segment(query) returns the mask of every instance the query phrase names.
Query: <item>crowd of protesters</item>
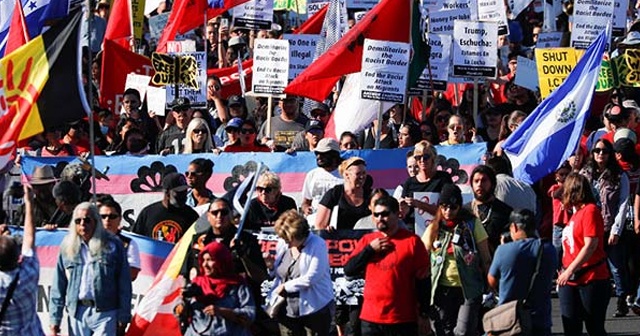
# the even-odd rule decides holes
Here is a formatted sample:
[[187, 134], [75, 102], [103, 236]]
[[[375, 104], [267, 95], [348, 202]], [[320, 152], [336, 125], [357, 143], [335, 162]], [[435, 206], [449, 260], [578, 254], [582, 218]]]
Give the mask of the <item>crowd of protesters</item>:
[[[482, 315], [493, 305], [529, 297], [534, 335], [551, 335], [551, 291], [559, 295], [564, 335], [581, 335], [584, 327], [590, 335], [606, 335], [604, 323], [611, 294], [615, 295], [615, 318], [640, 313], [640, 162], [638, 138], [640, 111], [636, 89], [624, 88], [596, 94], [591, 107], [591, 116], [576, 152], [551, 175], [531, 186], [515, 179], [501, 144], [541, 102], [538, 93], [514, 84], [518, 56], [531, 57], [543, 21], [532, 5], [509, 23], [510, 34], [501, 38], [499, 76], [476, 86], [450, 84], [446, 91], [429, 98], [423, 114], [398, 103], [365, 129], [341, 134], [338, 139], [325, 138], [324, 130], [334, 107], [334, 98], [305, 105], [300, 97], [288, 96], [278, 100], [268, 124], [266, 99], [237, 96], [223, 97], [220, 78], [207, 78], [207, 108], [194, 109], [188, 98], [174, 99], [165, 118], [147, 109], [137, 89], [125, 89], [120, 113], [96, 106], [93, 126], [85, 120], [45, 130], [22, 148], [15, 162], [2, 170], [8, 174], [23, 156], [83, 156], [91, 150], [90, 128], [95, 135], [95, 153], [109, 155], [182, 154], [309, 151], [315, 154], [318, 168], [306, 173], [300, 204], [283, 192], [280, 177], [272, 172], [262, 172], [257, 180], [256, 198], [249, 201], [243, 231], [237, 236], [237, 217], [228, 199], [216, 196], [206, 187], [215, 167], [209, 158], [193, 159], [185, 173], [168, 173], [162, 180], [163, 199], [142, 209], [130, 231], [175, 244], [202, 214], [209, 225], [195, 236], [181, 274], [189, 281], [174, 312], [185, 335], [427, 335], [482, 335]], [[0, 211], [0, 293], [3, 300], [0, 333], [43, 335], [35, 312], [39, 262], [34, 253], [35, 229], [70, 228], [61, 244], [50, 296], [50, 332], [58, 334], [63, 316], [68, 314], [71, 335], [121, 335], [131, 320], [131, 286], [141, 268], [138, 245], [122, 233], [122, 207], [110, 195], [100, 195], [92, 205], [87, 171], [70, 165], [57, 177], [50, 166], [36, 167], [27, 186], [6, 188], [4, 198], [22, 198], [24, 205], [15, 211]], [[251, 57], [254, 38], [281, 38], [282, 29], [254, 31], [225, 26], [218, 17], [193, 32], [198, 50], [206, 50], [208, 68], [227, 67]], [[346, 276], [365, 279], [363, 298], [356, 306], [335, 305], [326, 245], [315, 230], [349, 230], [367, 229], [344, 267]], [[381, 149], [406, 148], [407, 179], [390, 196], [367, 172], [367, 162], [360, 157], [341, 158], [343, 151], [373, 148], [378, 142]], [[473, 199], [464, 204], [461, 190], [449, 173], [437, 166], [437, 146], [454, 146], [472, 142], [488, 144], [485, 163], [476, 167], [468, 177]], [[280, 239], [275, 256], [263, 257], [255, 237], [249, 233], [270, 227]], [[633, 23], [626, 35], [611, 42], [620, 51], [640, 43], [640, 24]], [[572, 2], [566, 2], [555, 28], [568, 34], [571, 24]], [[416, 236], [418, 211], [434, 216], [422, 237]], [[7, 223], [24, 227], [22, 242], [10, 238]], [[95, 79], [99, 79], [99, 44], [91, 42]], [[414, 197], [415, 191], [440, 193], [435, 204]], [[96, 7], [96, 20], [108, 20], [109, 4], [101, 2]], [[261, 284], [268, 279], [275, 280], [266, 298], [261, 295]], [[167, 10], [164, 1], [156, 13]], [[474, 105], [474, 89], [478, 94], [478, 105]]]

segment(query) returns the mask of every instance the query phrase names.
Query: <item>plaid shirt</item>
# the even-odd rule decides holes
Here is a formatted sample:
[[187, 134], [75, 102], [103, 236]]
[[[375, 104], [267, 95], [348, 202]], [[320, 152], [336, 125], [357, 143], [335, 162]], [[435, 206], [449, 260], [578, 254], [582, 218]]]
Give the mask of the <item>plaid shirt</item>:
[[38, 288], [39, 272], [39, 265], [38, 260], [33, 251], [29, 251], [29, 253], [23, 254], [23, 259], [18, 269], [8, 272], [0, 272], [0, 302], [4, 301], [10, 284], [18, 272], [20, 272], [20, 277], [12, 298], [5, 314], [4, 318], [0, 323], [0, 335], [44, 335], [36, 310]]

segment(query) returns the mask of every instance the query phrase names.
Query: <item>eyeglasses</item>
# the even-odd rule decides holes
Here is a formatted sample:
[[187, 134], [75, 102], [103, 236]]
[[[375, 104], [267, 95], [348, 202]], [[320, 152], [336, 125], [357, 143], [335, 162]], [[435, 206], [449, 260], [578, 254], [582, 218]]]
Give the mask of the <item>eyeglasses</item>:
[[243, 134], [254, 134], [255, 132], [255, 130], [253, 129], [246, 129], [242, 128], [240, 132]]
[[383, 217], [387, 217], [389, 216], [391, 212], [387, 210], [379, 212], [375, 212], [372, 214], [374, 218]]
[[91, 217], [84, 217], [82, 218], [75, 218], [74, 221], [75, 224], [80, 224], [84, 222], [85, 223], [91, 223]]
[[[107, 220], [105, 219], [114, 220], [120, 217], [116, 214], [100, 214], [101, 218]], [[76, 223], [78, 224], [77, 221]]]
[[265, 187], [257, 186], [256, 189], [257, 192], [260, 193], [264, 192], [265, 193], [270, 193], [274, 190], [273, 189], [272, 187]]
[[208, 131], [205, 129], [194, 129], [193, 132], [195, 134], [208, 134]]
[[594, 148], [592, 151], [592, 153], [597, 154], [601, 154], [603, 155], [608, 154], [611, 152], [606, 148]]
[[417, 161], [422, 161], [422, 160], [426, 161], [430, 159], [431, 157], [431, 155], [426, 153], [422, 155], [415, 155], [414, 158]]
[[228, 208], [224, 208], [222, 209], [214, 210], [210, 210], [209, 213], [215, 217], [217, 217], [219, 213], [220, 214], [223, 216], [225, 216], [229, 215], [230, 211]]

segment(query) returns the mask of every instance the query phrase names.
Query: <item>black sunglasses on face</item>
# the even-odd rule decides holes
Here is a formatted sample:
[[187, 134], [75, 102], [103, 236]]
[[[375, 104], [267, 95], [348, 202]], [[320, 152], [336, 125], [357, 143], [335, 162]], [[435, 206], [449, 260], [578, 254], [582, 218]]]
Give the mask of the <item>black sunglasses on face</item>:
[[273, 189], [272, 187], [265, 187], [257, 186], [256, 189], [257, 192], [262, 193], [262, 192], [266, 193], [270, 193], [274, 190]]
[[205, 129], [194, 129], [193, 132], [195, 134], [206, 134], [209, 132]]
[[225, 208], [221, 209], [215, 210], [210, 210], [209, 213], [216, 217], [220, 214], [223, 216], [227, 216], [230, 212], [229, 209]]
[[242, 128], [240, 132], [243, 134], [254, 134], [255, 132], [255, 130], [253, 129], [246, 129]]
[[85, 217], [83, 218], [75, 218], [74, 221], [75, 224], [80, 224], [84, 222], [85, 223], [91, 223], [91, 217]]
[[386, 210], [384, 211], [379, 212], [375, 212], [373, 213], [373, 217], [377, 218], [380, 217], [388, 217], [390, 215], [390, 211]]
[[114, 220], [118, 218], [120, 216], [116, 214], [100, 214], [101, 218], [104, 219]]

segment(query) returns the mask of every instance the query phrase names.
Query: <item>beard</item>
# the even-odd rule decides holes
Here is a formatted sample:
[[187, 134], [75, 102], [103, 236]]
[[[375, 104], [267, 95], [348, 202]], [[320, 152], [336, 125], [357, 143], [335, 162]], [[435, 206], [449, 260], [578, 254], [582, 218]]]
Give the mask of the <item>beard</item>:
[[493, 196], [493, 193], [491, 192], [484, 192], [483, 194], [479, 194], [474, 191], [474, 198], [479, 201], [482, 202], [486, 202], [490, 200]]

